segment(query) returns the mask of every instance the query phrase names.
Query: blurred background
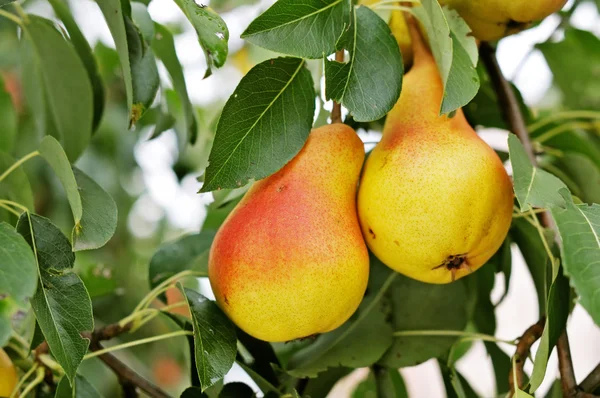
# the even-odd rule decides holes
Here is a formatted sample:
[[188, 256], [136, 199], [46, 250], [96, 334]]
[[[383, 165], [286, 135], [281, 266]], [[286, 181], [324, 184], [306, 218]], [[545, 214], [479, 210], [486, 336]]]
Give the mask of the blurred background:
[[[94, 49], [109, 96], [104, 118], [89, 147], [76, 164], [113, 196], [119, 207], [119, 228], [110, 243], [100, 250], [77, 253], [76, 269], [91, 292], [97, 324], [114, 322], [127, 315], [148, 290], [148, 261], [161, 244], [202, 228], [217, 228], [230, 207], [218, 207], [212, 193], [198, 194], [220, 111], [242, 77], [254, 64], [277, 55], [245, 43], [239, 37], [250, 21], [271, 5], [274, 0], [203, 0], [223, 17], [230, 30], [229, 59], [223, 68], [215, 70], [210, 78], [203, 79], [207, 65], [193, 29], [173, 0], [153, 0], [148, 4], [152, 19], [174, 30], [177, 51], [184, 68], [189, 94], [196, 107], [200, 123], [199, 138], [195, 146], [180, 148], [173, 128], [151, 141], [153, 113], [146, 114], [132, 130], [128, 130], [124, 90], [120, 76], [119, 62], [109, 30], [97, 5], [92, 0], [71, 0], [70, 4], [78, 24]], [[498, 44], [498, 59], [505, 74], [518, 87], [526, 103], [535, 113], [579, 106], [583, 109], [600, 109], [600, 88], [586, 98], [575, 95], [586, 88], [575, 82], [569, 87], [557, 81], [557, 63], [550, 68], [547, 57], [535, 46], [539, 43], [562, 40], [564, 19], [555, 14], [532, 29], [504, 39]], [[175, 396], [188, 386], [187, 347], [184, 339], [174, 339], [117, 352], [118, 357]], [[507, 297], [497, 308], [497, 338], [513, 339], [538, 320], [538, 306], [533, 281], [518, 249], [513, 247], [513, 269]], [[6, 91], [11, 93], [19, 122], [19, 138], [14, 151], [15, 157], [30, 152], [37, 144], [31, 118], [32, 109], [27, 105], [20, 87], [19, 68], [19, 46], [14, 25], [0, 19], [0, 66]], [[71, 228], [72, 218], [60, 184], [39, 160], [26, 164], [36, 195], [36, 209], [66, 231]], [[577, 379], [581, 380], [600, 360], [600, 330], [582, 308], [577, 305], [569, 321], [568, 328]], [[475, 343], [456, 366], [481, 397], [493, 397], [495, 393], [492, 365], [481, 343]], [[445, 397], [445, 390], [435, 360], [401, 371], [411, 397]], [[119, 388], [113, 374], [94, 358], [83, 363], [81, 371], [106, 397], [117, 396]], [[592, 1], [579, 1], [568, 22], [574, 27], [600, 36], [599, 4]], [[354, 388], [367, 374], [366, 370], [358, 370], [339, 382], [330, 397], [350, 397]], [[497, 129], [478, 129], [482, 137], [496, 149], [506, 150], [507, 131]], [[168, 331], [173, 326], [158, 318], [131, 338], [140, 338]], [[158, 95], [168, 99], [169, 110], [176, 114], [178, 105], [173, 98], [167, 73], [159, 61], [163, 89]], [[557, 376], [557, 359], [553, 353], [544, 384], [536, 395], [543, 397]], [[42, 0], [25, 2], [25, 7], [30, 12], [48, 17], [54, 16], [51, 7]], [[369, 150], [379, 137], [376, 123], [359, 130]], [[225, 381], [241, 380], [254, 385], [240, 368], [233, 368]], [[600, 82], [600, 62], [572, 59], [583, 63]], [[492, 294], [494, 303], [504, 294], [504, 282], [500, 274]], [[309, 67], [319, 83], [321, 66], [318, 61], [309, 61]], [[197, 281], [204, 294], [211, 297], [208, 281]], [[566, 52], [562, 54], [568, 67], [569, 57], [581, 54]], [[600, 182], [589, 176], [590, 184], [598, 188]], [[570, 0], [564, 10], [575, 6]], [[511, 346], [506, 346], [506, 352], [512, 356]], [[568, 101], [583, 101], [576, 105]], [[467, 108], [467, 114], [476, 110]], [[530, 362], [525, 369], [531, 371]]]

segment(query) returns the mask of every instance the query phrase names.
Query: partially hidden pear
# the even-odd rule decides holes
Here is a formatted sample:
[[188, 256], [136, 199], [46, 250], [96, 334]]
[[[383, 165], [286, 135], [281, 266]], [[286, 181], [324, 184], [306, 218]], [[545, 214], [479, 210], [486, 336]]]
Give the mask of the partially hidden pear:
[[228, 217], [217, 233], [209, 255], [209, 277], [217, 302], [231, 320], [247, 333], [259, 339], [274, 342], [288, 341], [330, 331], [341, 325], [354, 313], [362, 299], [367, 285], [369, 270], [368, 252], [362, 236], [357, 217], [356, 206], [357, 185], [364, 158], [364, 146], [352, 128], [342, 124], [332, 124], [312, 130], [302, 150], [278, 172], [255, 183]]
[[512, 184], [498, 156], [475, 132], [459, 108], [454, 117], [438, 116], [443, 93], [443, 85], [435, 62], [415, 27], [411, 24], [414, 58], [413, 68], [405, 75], [400, 99], [387, 116], [381, 140], [367, 159], [361, 179], [358, 198], [359, 219], [367, 245], [381, 261], [393, 269], [414, 279], [430, 283], [448, 283], [478, 269], [498, 250], [508, 231], [512, 217], [513, 199]]
[[553, 13], [558, 11], [566, 4], [567, 0], [439, 0], [440, 4], [447, 5], [451, 8], [455, 9], [468, 24], [472, 30], [472, 35], [479, 39], [486, 41], [497, 40], [501, 38], [518, 32], [529, 27], [532, 23], [543, 19]]

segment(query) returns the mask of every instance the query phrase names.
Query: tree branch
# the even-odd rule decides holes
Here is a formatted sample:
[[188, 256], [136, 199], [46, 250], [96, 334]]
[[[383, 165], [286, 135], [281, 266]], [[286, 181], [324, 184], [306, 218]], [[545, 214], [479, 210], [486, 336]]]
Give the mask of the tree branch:
[[[515, 359], [514, 364], [517, 381], [517, 387], [521, 389], [523, 385], [524, 373], [523, 369], [526, 360], [529, 355], [531, 347], [542, 335], [545, 323], [545, 317], [540, 319], [537, 323], [529, 327], [520, 338], [514, 355]], [[513, 370], [509, 374], [509, 383], [511, 396], [515, 390], [513, 375]]]
[[[495, 53], [495, 49], [488, 43], [482, 42], [480, 48], [480, 55], [496, 91], [502, 114], [510, 129], [517, 135], [524, 147], [533, 166], [537, 166], [537, 160], [535, 156], [527, 128], [515, 94], [510, 84], [503, 75], [496, 58]], [[559, 368], [561, 376], [561, 381], [564, 394], [568, 390], [572, 394], [576, 394], [576, 385], [566, 329], [565, 330], [558, 341], [557, 348], [559, 359], [562, 358]], [[543, 226], [550, 229], [554, 232], [555, 239], [558, 239], [559, 234], [553, 220], [548, 212], [544, 212], [540, 214], [540, 219]]]
[[[342, 123], [341, 104], [335, 101], [333, 101], [333, 105], [331, 115], [331, 123]], [[344, 50], [340, 50], [335, 53], [335, 60], [338, 62], [343, 62], [344, 60]]]
[[600, 362], [590, 373], [579, 385], [580, 389], [585, 392], [591, 393], [600, 387]]

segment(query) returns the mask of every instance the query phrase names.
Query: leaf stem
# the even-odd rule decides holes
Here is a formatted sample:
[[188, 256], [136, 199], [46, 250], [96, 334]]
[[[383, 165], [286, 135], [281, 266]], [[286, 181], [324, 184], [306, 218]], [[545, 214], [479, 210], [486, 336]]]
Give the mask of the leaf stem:
[[171, 309], [189, 305], [184, 301], [165, 306], [161, 308], [149, 308], [143, 309], [131, 314], [125, 318], [119, 321], [119, 325], [124, 325], [131, 322], [133, 326], [131, 327], [130, 332], [134, 332], [135, 331], [148, 322], [153, 319], [161, 313], [170, 311]]
[[533, 223], [536, 228], [541, 239], [546, 252], [551, 262], [553, 271], [557, 260], [554, 256], [551, 250], [548, 242], [544, 234], [544, 229], [540, 223], [538, 219], [531, 209], [530, 210], [531, 218]]
[[45, 372], [43, 367], [39, 367], [36, 372], [36, 376], [27, 386], [23, 391], [21, 395], [23, 397], [27, 397], [27, 396], [36, 386], [42, 382], [44, 378]]
[[566, 111], [564, 112], [559, 112], [540, 120], [530, 124], [527, 128], [530, 132], [534, 132], [547, 125], [553, 122], [562, 120], [581, 119], [585, 119], [600, 120], [600, 112], [596, 111]]
[[[0, 176], [0, 182], [4, 180], [7, 176], [24, 163], [28, 160], [36, 156], [40, 155], [40, 151], [33, 151], [18, 160], [3, 173]], [[3, 10], [0, 10], [0, 15], [2, 15]]]
[[503, 343], [512, 345], [516, 345], [516, 340], [508, 340], [500, 339], [490, 335], [478, 333], [450, 330], [415, 330], [413, 331], [398, 331], [392, 334], [395, 337], [414, 337], [418, 336], [435, 337], [451, 336], [458, 337], [467, 340], [478, 340], [499, 343]]
[[542, 143], [556, 136], [568, 131], [578, 129], [591, 129], [595, 127], [594, 123], [586, 122], [569, 122], [571, 123], [566, 123], [553, 128], [544, 133], [537, 137], [533, 138], [534, 142]]
[[[331, 114], [331, 122], [332, 124], [337, 123], [342, 123], [341, 103], [334, 101], [333, 102]], [[335, 52], [335, 61], [340, 63], [344, 61], [344, 51], [343, 49]]]
[[38, 363], [34, 363], [32, 367], [25, 373], [13, 390], [10, 396], [10, 398], [16, 398], [18, 393], [18, 392], [26, 381], [36, 370], [39, 366], [39, 364]]
[[20, 217], [21, 213], [20, 213], [11, 207], [6, 204], [5, 204], [2, 202], [0, 202], [0, 207], [3, 208], [8, 211], [15, 215], [18, 219]]
[[391, 10], [408, 12], [412, 12], [412, 11], [411, 7], [404, 6], [398, 5], [380, 5], [378, 6], [371, 6], [372, 9], [377, 10]]
[[0, 15], [13, 22], [20, 26], [24, 25], [23, 24], [23, 21], [19, 18], [13, 14], [1, 9], [0, 10]]
[[193, 335], [193, 332], [184, 330], [173, 332], [147, 338], [133, 341], [105, 348], [88, 354], [83, 357], [83, 361], [110, 352], [119, 350], [130, 347], [149, 343], [173, 337], [189, 335]]
[[12, 3], [13, 7], [15, 10], [19, 15], [23, 21], [28, 22], [28, 17], [22, 6], [17, 2], [13, 2], [15, 3]]
[[132, 315], [141, 310], [146, 308], [152, 301], [167, 289], [170, 285], [175, 283], [176, 281], [185, 277], [190, 276], [204, 277], [209, 276], [205, 273], [191, 270], [186, 270], [176, 274], [164, 281], [149, 292], [140, 302], [133, 311]]

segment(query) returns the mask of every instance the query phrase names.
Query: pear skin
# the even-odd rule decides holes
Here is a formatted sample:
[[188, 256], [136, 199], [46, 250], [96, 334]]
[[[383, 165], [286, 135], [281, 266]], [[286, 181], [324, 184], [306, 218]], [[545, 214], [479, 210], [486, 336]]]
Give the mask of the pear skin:
[[217, 233], [209, 256], [209, 277], [217, 302], [230, 319], [247, 333], [259, 339], [272, 342], [288, 341], [330, 331], [341, 325], [354, 313], [362, 299], [368, 282], [369, 268], [368, 252], [362, 236], [356, 213], [356, 190], [364, 155], [363, 144], [352, 128], [342, 124], [333, 124], [314, 129], [300, 153], [278, 172], [255, 183], [228, 217]]
[[4, 397], [5, 396], [7, 397], [11, 395], [14, 389], [18, 382], [18, 377], [16, 369], [9, 356], [4, 350], [0, 348], [0, 396]]
[[500, 247], [508, 231], [512, 219], [513, 197], [512, 184], [498, 156], [475, 132], [459, 108], [453, 118], [439, 115], [443, 86], [435, 61], [423, 42], [415, 26], [410, 24], [413, 39], [414, 65], [404, 78], [402, 93], [398, 102], [388, 114], [384, 127], [382, 139], [370, 154], [363, 170], [358, 198], [359, 219], [367, 245], [381, 261], [396, 271], [420, 281], [439, 284], [451, 282], [468, 274], [482, 266]]
[[518, 32], [529, 27], [533, 22], [541, 20], [553, 13], [559, 11], [566, 4], [567, 0], [528, 0], [524, 1], [506, 0], [440, 0], [440, 4], [447, 5], [451, 8], [455, 9], [468, 24], [472, 30], [472, 35], [479, 39], [486, 41], [497, 40], [501, 38]]

